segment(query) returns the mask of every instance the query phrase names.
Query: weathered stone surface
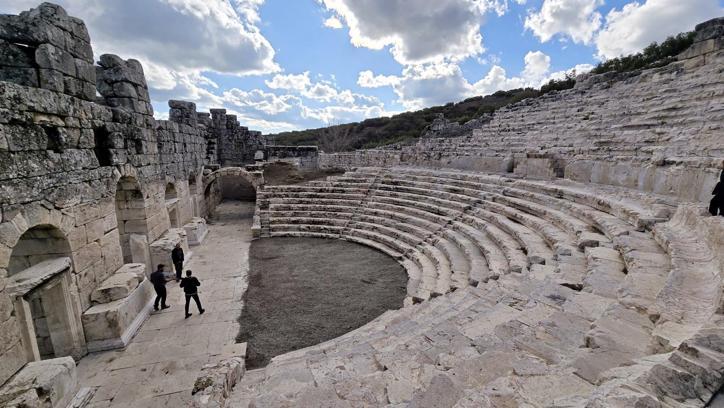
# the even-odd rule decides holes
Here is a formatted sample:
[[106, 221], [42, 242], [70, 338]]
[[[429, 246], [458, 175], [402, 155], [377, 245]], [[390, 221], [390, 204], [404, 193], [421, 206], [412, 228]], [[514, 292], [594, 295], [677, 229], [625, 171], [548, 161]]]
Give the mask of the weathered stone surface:
[[137, 273], [123, 271], [130, 268], [140, 267], [143, 272], [144, 265], [135, 264], [133, 265], [126, 265], [120, 270], [105, 280], [97, 287], [93, 291], [91, 295], [91, 301], [96, 304], [103, 304], [125, 298], [133, 291], [144, 278], [145, 274], [140, 275]]
[[60, 49], [49, 44], [42, 44], [36, 49], [35, 56], [35, 61], [41, 69], [47, 69], [57, 71], [65, 75], [76, 76], [75, 61], [71, 55]]
[[125, 297], [110, 302], [96, 305], [85, 311], [82, 316], [83, 327], [89, 351], [100, 351], [125, 347], [131, 340], [150, 313], [152, 296], [154, 296], [152, 286], [146, 278]]
[[194, 217], [191, 222], [184, 225], [184, 229], [186, 232], [188, 239], [188, 244], [193, 246], [201, 244], [206, 236], [208, 232], [205, 219], [198, 217]]
[[243, 376], [245, 371], [246, 343], [240, 343], [236, 351], [237, 354], [232, 357], [224, 359], [217, 363], [205, 365], [201, 370], [201, 373], [194, 383], [192, 394], [194, 395], [193, 406], [199, 408], [222, 408], [226, 406], [232, 390], [237, 383]]
[[72, 399], [77, 387], [77, 379], [75, 361], [70, 357], [65, 357], [29, 363], [7, 383], [0, 388], [0, 402], [3, 406], [56, 407], [63, 407]]

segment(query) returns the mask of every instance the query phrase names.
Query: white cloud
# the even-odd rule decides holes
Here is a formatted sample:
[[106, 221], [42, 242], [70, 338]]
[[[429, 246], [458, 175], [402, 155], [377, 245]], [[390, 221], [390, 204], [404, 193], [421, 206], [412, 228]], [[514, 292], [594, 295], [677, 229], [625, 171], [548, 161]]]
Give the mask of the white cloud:
[[419, 64], [445, 60], [459, 60], [480, 54], [484, 51], [480, 29], [483, 15], [490, 10], [502, 15], [507, 9], [508, 0], [416, 0], [413, 5], [407, 0], [318, 0], [327, 8], [343, 19], [349, 29], [352, 45], [378, 50], [389, 46], [395, 60], [404, 65]]
[[266, 114], [273, 115], [288, 111], [292, 108], [292, 103], [298, 103], [299, 99], [290, 95], [285, 95], [279, 96], [273, 93], [269, 93], [262, 90], [256, 89], [250, 91], [246, 91], [235, 88], [223, 92], [223, 97], [227, 103], [240, 107], [248, 107]]
[[322, 122], [327, 125], [342, 124], [342, 123], [357, 122], [365, 119], [384, 116], [390, 116], [392, 112], [386, 112], [383, 106], [327, 106], [316, 108], [301, 105], [301, 115], [303, 118], [316, 120]]
[[[144, 62], [151, 62], [184, 72], [193, 71], [210, 71], [238, 75], [260, 74], [278, 71], [279, 67], [274, 61], [275, 52], [268, 40], [261, 33], [258, 26], [260, 21], [258, 10], [264, 0], [223, 0], [211, 2], [203, 0], [56, 0], [69, 14], [83, 19], [88, 27], [96, 55], [103, 53], [114, 53], [124, 58], [134, 57]], [[16, 8], [27, 9], [39, 5], [36, 0], [17, 1], [13, 2]]]
[[331, 102], [332, 100], [337, 98], [338, 94], [337, 90], [334, 87], [327, 83], [315, 83], [310, 87], [303, 92], [303, 95], [308, 98], [324, 102]]
[[400, 79], [393, 75], [389, 76], [381, 75], [375, 75], [371, 70], [367, 70], [359, 73], [357, 84], [364, 88], [377, 88], [381, 87], [392, 86], [398, 84]]
[[300, 92], [306, 90], [311, 84], [310, 74], [308, 71], [301, 74], [289, 74], [285, 75], [279, 74], [276, 75], [270, 80], [264, 82], [269, 88], [294, 91]]
[[668, 36], [692, 30], [696, 24], [716, 16], [724, 15], [724, 8], [720, 6], [718, 0], [649, 0], [644, 3], [634, 2], [626, 5], [620, 10], [614, 9], [609, 12], [606, 18], [606, 26], [601, 30], [596, 39], [599, 58], [607, 59], [638, 52], [654, 41], [661, 42]]
[[569, 38], [576, 43], [591, 44], [595, 33], [601, 27], [601, 14], [595, 9], [603, 4], [603, 0], [545, 0], [539, 12], [531, 11], [525, 19], [525, 27], [530, 30], [543, 42], [547, 42], [558, 33]]
[[331, 16], [324, 21], [324, 26], [329, 28], [336, 29], [342, 29], [343, 25], [341, 21], [335, 16]]
[[[477, 95], [486, 95], [502, 90], [526, 87], [539, 87], [551, 78], [550, 69], [552, 58], [540, 51], [530, 51], [524, 57], [525, 67], [519, 76], [508, 77], [506, 70], [498, 65], [493, 65], [484, 77], [473, 83], [469, 82], [464, 76], [459, 66], [454, 63], [412, 65], [404, 68], [400, 76], [386, 76], [376, 75], [370, 71], [361, 72], [358, 79], [358, 84], [378, 87], [390, 86], [399, 98], [399, 102], [407, 109], [418, 109], [430, 106], [460, 101], [465, 98]], [[562, 78], [566, 71], [562, 71], [555, 74]], [[579, 73], [585, 71], [584, 66], [579, 66]]]
[[522, 73], [523, 78], [524, 78], [530, 82], [540, 81], [549, 71], [550, 67], [551, 58], [547, 55], [540, 51], [533, 52], [529, 52], [524, 56], [525, 67]]
[[572, 68], [567, 70], [557, 71], [550, 74], [540, 82], [544, 84], [552, 80], [559, 80], [564, 79], [567, 75], [572, 74], [579, 75], [591, 71], [595, 66], [591, 64], [578, 64]]

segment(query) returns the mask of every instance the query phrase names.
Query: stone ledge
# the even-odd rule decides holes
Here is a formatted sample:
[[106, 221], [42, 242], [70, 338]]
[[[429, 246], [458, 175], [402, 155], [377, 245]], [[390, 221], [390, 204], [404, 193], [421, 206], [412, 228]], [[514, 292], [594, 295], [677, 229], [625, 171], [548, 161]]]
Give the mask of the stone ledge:
[[208, 232], [208, 230], [205, 219], [200, 217], [194, 217], [190, 222], [184, 225], [184, 229], [187, 235], [188, 245], [192, 246], [196, 246], [201, 244], [205, 238]]
[[91, 301], [95, 304], [103, 304], [108, 303], [128, 297], [146, 277], [144, 271], [146, 266], [142, 264], [125, 264], [114, 274], [101, 283], [101, 285], [94, 290], [91, 295]]
[[152, 306], [153, 293], [152, 286], [148, 280], [144, 279], [127, 297], [112, 302], [94, 306], [83, 313], [82, 320], [89, 352], [95, 352], [125, 347], [137, 332], [150, 313]]
[[44, 283], [50, 280], [57, 275], [71, 268], [72, 264], [71, 259], [67, 257], [61, 257], [41, 262], [14, 275], [10, 278], [7, 284], [7, 293], [16, 296], [23, 296]]
[[29, 363], [4, 385], [0, 390], [0, 406], [6, 407], [29, 408], [39, 407], [65, 408], [74, 396], [77, 386], [77, 378], [75, 362], [71, 356]]

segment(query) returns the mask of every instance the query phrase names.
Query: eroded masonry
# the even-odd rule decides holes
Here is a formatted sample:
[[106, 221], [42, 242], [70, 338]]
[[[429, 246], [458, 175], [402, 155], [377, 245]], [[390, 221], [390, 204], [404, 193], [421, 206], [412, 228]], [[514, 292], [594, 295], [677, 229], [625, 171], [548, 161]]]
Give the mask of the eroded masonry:
[[[297, 236], [348, 240], [380, 250], [398, 261], [408, 274], [405, 308], [389, 311], [360, 328], [327, 342], [275, 357], [267, 367], [245, 372], [243, 346], [233, 356], [195, 370], [196, 382], [178, 386], [198, 406], [269, 407], [289, 406], [538, 407], [695, 407], [719, 404], [724, 377], [724, 322], [722, 296], [724, 257], [724, 217], [709, 216], [706, 206], [724, 165], [724, 18], [697, 25], [695, 43], [668, 66], [630, 73], [580, 76], [575, 88], [523, 101], [502, 109], [460, 137], [431, 137], [401, 149], [318, 155], [316, 149], [267, 146], [261, 134], [246, 129], [224, 111], [196, 112], [194, 103], [170, 100], [169, 121], [154, 120], [141, 64], [112, 55], [94, 56], [84, 24], [48, 2], [26, 13], [0, 16], [0, 385], [0, 405], [64, 407], [75, 396], [76, 405], [114, 406], [105, 383], [78, 384], [75, 364], [90, 352], [126, 348], [149, 314], [151, 291], [147, 276], [152, 264], [166, 263], [170, 249], [179, 242], [189, 257], [207, 234], [205, 218], [221, 200], [225, 186], [240, 198], [257, 198], [252, 232], [256, 237]], [[345, 168], [345, 174], [294, 186], [264, 186], [264, 162], [285, 160], [301, 168]]]
[[[170, 100], [169, 121], [154, 119], [143, 69], [138, 61], [102, 54], [96, 64], [85, 23], [68, 15], [61, 7], [46, 3], [19, 15], [0, 15], [0, 200], [2, 211], [0, 238], [0, 383], [7, 383], [0, 404], [4, 406], [21, 394], [35, 392], [26, 379], [57, 367], [49, 383], [69, 373], [73, 362], [90, 352], [126, 346], [146, 317], [153, 291], [146, 277], [152, 265], [168, 262], [168, 251], [178, 242], [190, 256], [190, 246], [201, 244], [206, 232], [205, 218], [222, 197], [222, 180], [225, 176], [252, 191], [263, 182], [263, 174], [238, 167], [264, 159], [266, 144], [260, 133], [248, 130], [222, 108], [206, 113], [196, 112], [194, 103]], [[75, 391], [58, 385], [51, 395], [34, 396], [56, 407]]]

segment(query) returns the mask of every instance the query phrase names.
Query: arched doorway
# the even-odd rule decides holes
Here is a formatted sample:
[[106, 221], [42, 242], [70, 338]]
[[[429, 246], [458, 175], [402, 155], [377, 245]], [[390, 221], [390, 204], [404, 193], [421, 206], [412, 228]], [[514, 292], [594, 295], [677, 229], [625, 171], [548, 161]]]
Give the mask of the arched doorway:
[[165, 203], [168, 214], [169, 219], [171, 228], [178, 228], [180, 223], [179, 221], [178, 200], [178, 194], [174, 184], [170, 182], [166, 184], [165, 193]]
[[204, 213], [207, 217], [213, 215], [217, 206], [223, 201], [234, 201], [246, 204], [256, 201], [256, 189], [260, 186], [264, 184], [263, 174], [258, 171], [251, 171], [238, 167], [225, 167], [204, 176]]
[[256, 201], [256, 189], [254, 185], [244, 177], [240, 175], [230, 173], [220, 175], [220, 183], [221, 199], [224, 200], [249, 201]]
[[81, 356], [84, 343], [80, 312], [72, 297], [72, 270], [71, 249], [65, 234], [56, 227], [48, 225], [38, 225], [24, 232], [13, 248], [8, 265], [8, 280], [6, 290], [11, 297], [20, 327], [27, 360], [31, 361], [68, 356]]
[[49, 259], [64, 257], [70, 257], [71, 253], [71, 248], [64, 234], [58, 229], [54, 227], [41, 225], [30, 229], [21, 236], [13, 249], [8, 266], [8, 278], [35, 265]]
[[117, 184], [115, 203], [116, 201], [116, 212], [117, 222], [124, 263], [129, 263], [133, 262], [131, 247], [131, 235], [136, 234], [145, 236], [148, 232], [147, 221], [147, 217], [144, 198], [137, 180], [131, 177], [122, 177]]

